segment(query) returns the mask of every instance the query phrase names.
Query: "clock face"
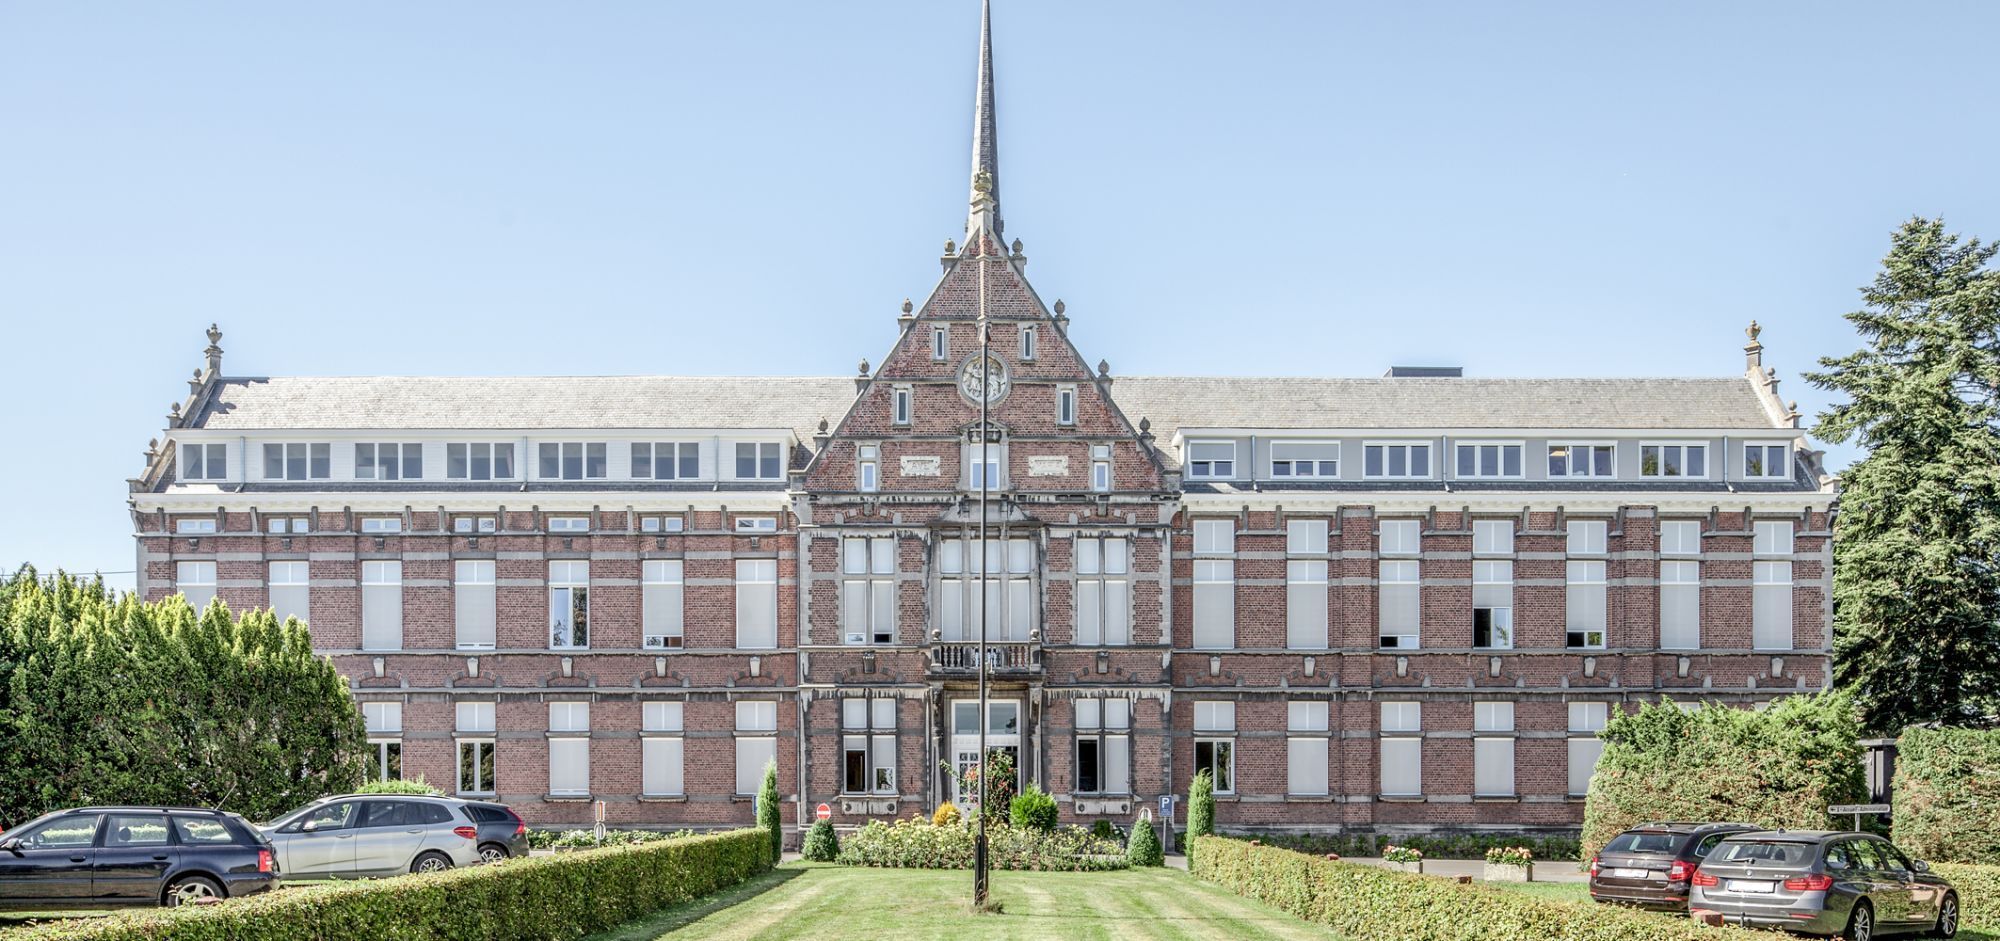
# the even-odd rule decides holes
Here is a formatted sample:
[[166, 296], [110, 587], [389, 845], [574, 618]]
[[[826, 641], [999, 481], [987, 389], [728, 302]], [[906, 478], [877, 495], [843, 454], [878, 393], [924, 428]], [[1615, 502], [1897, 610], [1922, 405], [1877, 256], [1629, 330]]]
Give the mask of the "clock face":
[[958, 384], [962, 394], [975, 402], [983, 400], [989, 403], [996, 403], [1007, 394], [1009, 383], [1004, 364], [996, 359], [974, 357], [961, 368]]

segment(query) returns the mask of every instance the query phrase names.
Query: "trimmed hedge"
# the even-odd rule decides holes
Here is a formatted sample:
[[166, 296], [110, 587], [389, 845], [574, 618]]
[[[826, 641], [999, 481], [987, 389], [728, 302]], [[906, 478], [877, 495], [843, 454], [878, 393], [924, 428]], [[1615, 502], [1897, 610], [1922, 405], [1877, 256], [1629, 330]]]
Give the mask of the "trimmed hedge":
[[[939, 827], [920, 817], [897, 820], [894, 825], [872, 820], [841, 841], [838, 861], [844, 865], [888, 868], [971, 869], [973, 864], [976, 827], [971, 820]], [[988, 824], [989, 866], [997, 870], [1090, 871], [1128, 868], [1124, 846], [1099, 838], [1079, 826], [1059, 826], [1053, 831]]]
[[1670, 701], [1646, 705], [1635, 713], [1614, 716], [1600, 735], [1605, 745], [1587, 796], [1580, 858], [1587, 859], [1617, 834], [1640, 822], [1655, 820], [1740, 821], [1766, 827], [1793, 829], [1840, 829], [1826, 812], [1830, 804], [1858, 802], [1867, 795], [1859, 740], [1860, 720], [1852, 696], [1838, 692], [1780, 697], [1762, 712], [1710, 704], [1689, 714]]
[[748, 828], [723, 834], [514, 860], [506, 864], [461, 868], [438, 873], [287, 889], [210, 906], [186, 907], [65, 922], [7, 934], [7, 941], [347, 941], [360, 938], [406, 941], [568, 941], [737, 884], [771, 868], [767, 831]]
[[1911, 727], [1898, 740], [1893, 797], [1895, 842], [1908, 852], [1934, 862], [2000, 864], [2000, 731]]
[[1541, 835], [1474, 833], [1452, 833], [1402, 836], [1374, 833], [1312, 834], [1263, 833], [1233, 831], [1222, 834], [1240, 839], [1255, 839], [1265, 844], [1282, 847], [1317, 856], [1333, 853], [1345, 857], [1378, 857], [1391, 845], [1420, 851], [1426, 859], [1480, 860], [1492, 848], [1522, 846], [1530, 849], [1537, 861], [1575, 863], [1579, 861], [1579, 843], [1575, 835]]
[[1963, 926], [1992, 932], [2000, 931], [2000, 866], [1934, 863], [1933, 871], [1951, 881], [1956, 889], [1960, 902], [1961, 919]]
[[1059, 822], [1059, 806], [1054, 798], [1031, 782], [1013, 799], [1010, 809], [1011, 825], [1018, 829], [1032, 828], [1047, 831], [1053, 831]]
[[1768, 941], [1771, 935], [1734, 928], [1710, 928], [1679, 917], [1600, 905], [1582, 905], [1474, 884], [1462, 885], [1448, 879], [1393, 871], [1359, 864], [1330, 861], [1289, 850], [1210, 836], [1196, 838], [1197, 851], [1191, 858], [1191, 873], [1197, 878], [1327, 927], [1348, 941], [1517, 941], [1534, 937], [1568, 941]]

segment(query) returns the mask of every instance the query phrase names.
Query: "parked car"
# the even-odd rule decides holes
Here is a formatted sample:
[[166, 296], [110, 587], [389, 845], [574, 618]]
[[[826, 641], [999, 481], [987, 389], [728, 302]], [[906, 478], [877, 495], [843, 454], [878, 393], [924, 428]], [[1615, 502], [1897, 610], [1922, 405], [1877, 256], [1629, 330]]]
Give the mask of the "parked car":
[[477, 847], [482, 861], [489, 863], [529, 855], [530, 849], [527, 828], [524, 821], [513, 809], [502, 804], [469, 800], [464, 806], [478, 828]]
[[279, 865], [288, 878], [352, 878], [384, 876], [412, 872], [432, 872], [480, 862], [477, 826], [462, 800], [416, 796], [346, 795], [320, 799], [263, 826], [277, 854]]
[[1872, 834], [1818, 831], [1761, 831], [1727, 837], [1709, 854], [1692, 881], [1691, 909], [1719, 912], [1728, 924], [1785, 928], [1799, 933], [1866, 941], [1894, 934], [1929, 932], [1935, 937], [1950, 938], [1956, 935], [1960, 916], [1958, 896], [1949, 881], [1931, 872], [1924, 860], [1911, 860], [1888, 841]]
[[1761, 828], [1743, 823], [1645, 822], [1614, 837], [1591, 861], [1589, 885], [1590, 896], [1598, 902], [1624, 904], [1671, 911], [1686, 910], [1691, 879], [1705, 856], [1729, 835], [1756, 831]]
[[0, 834], [0, 910], [63, 910], [182, 904], [205, 898], [229, 898], [269, 891], [280, 882], [273, 848], [257, 829], [235, 814], [206, 809], [159, 807], [90, 807], [53, 812]]

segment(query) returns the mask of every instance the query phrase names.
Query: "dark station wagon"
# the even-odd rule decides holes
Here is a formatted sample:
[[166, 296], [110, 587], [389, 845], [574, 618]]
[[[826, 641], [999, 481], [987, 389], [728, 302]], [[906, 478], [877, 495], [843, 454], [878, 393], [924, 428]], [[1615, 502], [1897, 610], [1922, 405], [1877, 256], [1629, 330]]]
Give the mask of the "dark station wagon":
[[65, 910], [181, 904], [209, 898], [228, 898], [272, 890], [280, 880], [272, 847], [255, 828], [235, 814], [206, 809], [149, 807], [93, 807], [59, 811], [36, 818], [0, 834], [0, 910]]
[[1611, 839], [1591, 862], [1589, 888], [1593, 900], [1670, 911], [1686, 911], [1691, 882], [1702, 861], [1719, 842], [1731, 835], [1755, 831], [1758, 827], [1742, 823], [1657, 822], [1641, 824]]

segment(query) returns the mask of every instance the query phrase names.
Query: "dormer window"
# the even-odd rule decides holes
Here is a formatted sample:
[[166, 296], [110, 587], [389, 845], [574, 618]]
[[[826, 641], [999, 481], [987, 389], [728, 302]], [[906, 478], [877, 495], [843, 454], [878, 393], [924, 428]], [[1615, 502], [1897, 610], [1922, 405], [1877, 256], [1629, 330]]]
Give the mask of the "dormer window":
[[1549, 477], [1611, 477], [1615, 475], [1615, 449], [1612, 445], [1582, 444], [1551, 444], [1548, 451]]
[[551, 480], [606, 479], [608, 470], [607, 445], [603, 443], [563, 442], [546, 442], [539, 445], [540, 478]]
[[1417, 479], [1430, 477], [1430, 443], [1397, 443], [1383, 442], [1364, 444], [1364, 476], [1371, 478], [1388, 478]]
[[1773, 479], [1787, 479], [1790, 475], [1790, 448], [1784, 445], [1749, 444], [1745, 448], [1743, 475], [1748, 478]]
[[293, 480], [326, 479], [330, 478], [330, 443], [266, 443], [264, 447], [264, 477], [268, 480]]
[[226, 444], [181, 444], [178, 477], [182, 481], [205, 480], [220, 480], [226, 478]]
[[1522, 476], [1522, 459], [1523, 445], [1516, 443], [1461, 443], [1456, 446], [1456, 476], [1462, 479], [1473, 478], [1516, 478]]
[[509, 442], [495, 443], [451, 443], [446, 445], [447, 477], [451, 479], [485, 480], [514, 478], [514, 444]]
[[741, 479], [757, 479], [776, 480], [782, 478], [782, 445], [770, 442], [744, 442], [736, 444], [736, 478]]
[[420, 479], [422, 475], [422, 446], [418, 444], [379, 444], [364, 443], [355, 445], [355, 479], [379, 480]]
[[639, 442], [631, 445], [631, 475], [634, 479], [687, 480], [699, 478], [699, 443], [690, 442]]
[[1641, 459], [1640, 473], [1642, 477], [1683, 477], [1706, 478], [1706, 446], [1701, 444], [1643, 444], [1640, 449]]
[[1035, 360], [1037, 353], [1037, 327], [1030, 325], [1020, 328], [1020, 359], [1028, 361]]
[[1191, 478], [1233, 478], [1235, 474], [1235, 443], [1231, 441], [1213, 442], [1190, 442], [1188, 446], [1188, 464], [1187, 476]]

